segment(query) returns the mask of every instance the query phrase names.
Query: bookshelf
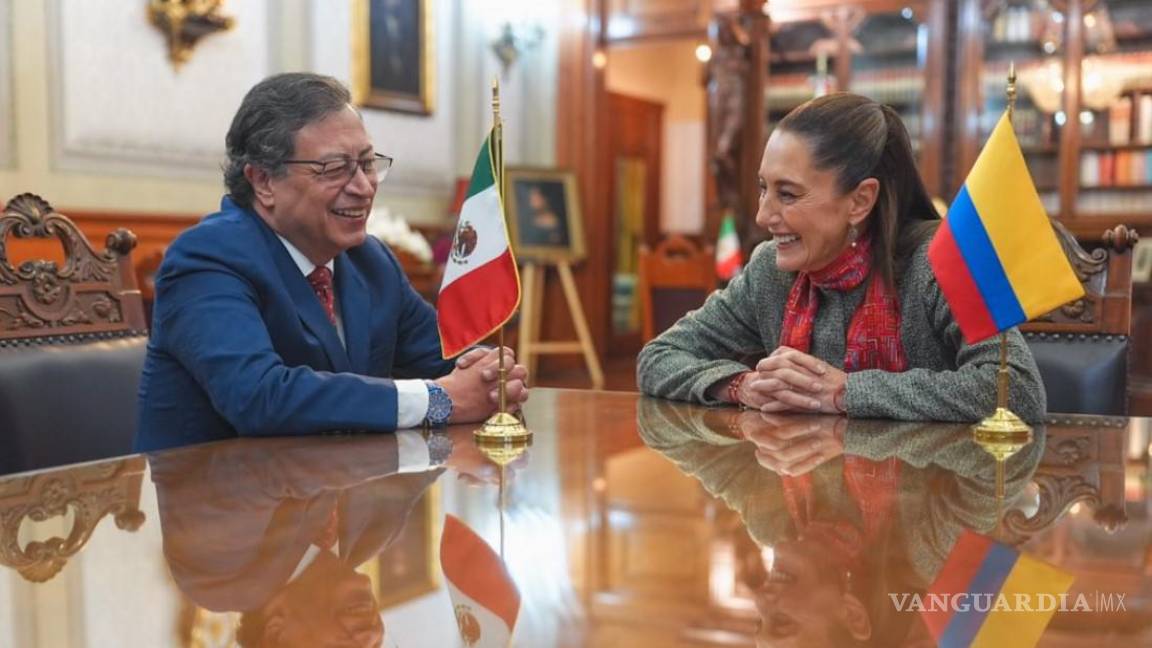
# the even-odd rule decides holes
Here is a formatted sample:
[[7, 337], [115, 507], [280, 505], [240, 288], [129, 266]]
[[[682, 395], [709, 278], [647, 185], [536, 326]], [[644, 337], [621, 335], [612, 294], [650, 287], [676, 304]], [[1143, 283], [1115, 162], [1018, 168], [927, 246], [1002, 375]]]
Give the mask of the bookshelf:
[[1047, 209], [1081, 237], [1092, 238], [1115, 224], [1125, 223], [1147, 234], [1152, 233], [1152, 3], [1142, 0], [963, 0], [958, 13], [957, 36], [963, 48], [955, 100], [955, 138], [958, 167], [948, 180], [948, 191], [956, 191], [1006, 104], [1004, 93], [1009, 61], [1016, 63], [1019, 89], [1014, 125], [1034, 180]]
[[855, 2], [817, 0], [813, 2], [768, 4], [769, 30], [767, 52], [767, 71], [764, 84], [765, 138], [787, 112], [820, 93], [845, 90], [865, 95], [892, 106], [900, 114], [910, 132], [922, 174], [930, 191], [938, 195], [943, 187], [941, 161], [944, 142], [944, 85], [945, 69], [944, 50], [949, 11], [945, 0], [916, 0], [901, 2], [874, 0]]

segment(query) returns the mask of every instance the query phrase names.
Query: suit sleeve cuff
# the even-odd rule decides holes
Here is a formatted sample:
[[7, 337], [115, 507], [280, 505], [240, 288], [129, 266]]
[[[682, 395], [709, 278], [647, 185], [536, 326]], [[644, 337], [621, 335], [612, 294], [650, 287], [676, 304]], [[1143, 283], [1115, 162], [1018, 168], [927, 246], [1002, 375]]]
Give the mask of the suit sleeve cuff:
[[413, 379], [411, 380], [397, 380], [393, 382], [397, 393], [397, 429], [418, 427], [426, 417], [428, 408], [428, 388], [423, 380]]
[[424, 472], [431, 468], [431, 462], [430, 453], [426, 442], [421, 434], [410, 430], [397, 432], [396, 436], [398, 444], [398, 473]]

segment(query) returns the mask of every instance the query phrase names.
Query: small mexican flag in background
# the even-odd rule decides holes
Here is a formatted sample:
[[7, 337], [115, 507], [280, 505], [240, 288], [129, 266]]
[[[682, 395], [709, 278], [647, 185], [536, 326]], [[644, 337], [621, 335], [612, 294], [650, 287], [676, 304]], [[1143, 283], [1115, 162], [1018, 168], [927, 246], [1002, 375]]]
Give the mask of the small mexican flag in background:
[[742, 268], [743, 260], [740, 245], [735, 226], [735, 219], [730, 211], [725, 213], [720, 229], [716, 249], [716, 272], [719, 279], [726, 281], [734, 277]]

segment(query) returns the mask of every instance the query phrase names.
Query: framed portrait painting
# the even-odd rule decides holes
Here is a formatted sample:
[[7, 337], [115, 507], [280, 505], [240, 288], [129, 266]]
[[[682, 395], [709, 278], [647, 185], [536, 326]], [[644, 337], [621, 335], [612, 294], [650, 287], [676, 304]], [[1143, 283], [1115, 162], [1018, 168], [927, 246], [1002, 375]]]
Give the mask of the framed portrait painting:
[[432, 0], [354, 0], [353, 23], [353, 86], [354, 101], [361, 106], [422, 115], [431, 115], [434, 109], [434, 21]]
[[570, 171], [509, 166], [506, 170], [507, 182], [505, 190], [506, 210], [513, 247], [518, 258], [535, 261], [550, 262], [562, 261], [573, 262], [585, 257], [584, 234], [575, 175]]

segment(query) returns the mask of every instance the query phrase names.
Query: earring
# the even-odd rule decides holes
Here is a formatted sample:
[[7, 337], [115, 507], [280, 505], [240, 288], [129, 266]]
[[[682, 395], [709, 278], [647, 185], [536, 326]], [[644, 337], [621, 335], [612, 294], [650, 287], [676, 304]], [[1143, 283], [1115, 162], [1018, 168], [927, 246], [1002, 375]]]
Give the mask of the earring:
[[857, 247], [857, 241], [859, 234], [857, 226], [853, 224], [854, 225], [850, 225], [848, 232], [848, 236], [850, 243], [853, 248]]

